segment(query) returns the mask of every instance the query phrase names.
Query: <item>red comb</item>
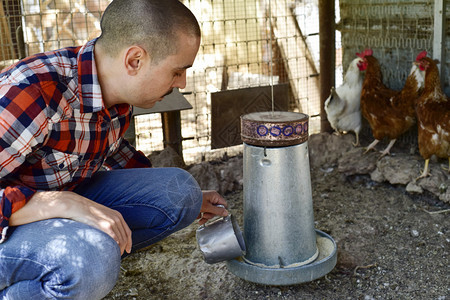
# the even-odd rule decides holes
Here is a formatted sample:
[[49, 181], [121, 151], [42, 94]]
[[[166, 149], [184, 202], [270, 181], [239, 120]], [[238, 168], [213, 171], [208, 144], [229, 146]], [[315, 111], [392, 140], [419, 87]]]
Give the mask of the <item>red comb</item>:
[[427, 51], [423, 51], [419, 53], [416, 58], [416, 62], [420, 61], [422, 59], [427, 56]]
[[356, 53], [357, 56], [361, 58], [364, 58], [366, 56], [371, 56], [373, 55], [373, 51], [370, 49], [365, 49], [364, 51], [360, 53]]
[[367, 49], [363, 52], [364, 54], [364, 56], [372, 56], [373, 55], [373, 51], [371, 49]]

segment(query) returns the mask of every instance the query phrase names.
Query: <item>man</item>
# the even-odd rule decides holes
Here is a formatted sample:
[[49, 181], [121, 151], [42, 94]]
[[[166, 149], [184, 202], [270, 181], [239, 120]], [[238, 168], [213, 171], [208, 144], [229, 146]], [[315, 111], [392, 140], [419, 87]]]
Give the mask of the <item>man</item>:
[[122, 138], [130, 122], [132, 105], [148, 109], [175, 88], [184, 88], [186, 84], [186, 69], [192, 66], [200, 44], [200, 28], [193, 14], [179, 0], [114, 0], [106, 10], [101, 21], [102, 36], [81, 47], [72, 47], [36, 55], [25, 59], [6, 69], [0, 75], [0, 169], [1, 195], [0, 294], [3, 299], [101, 299], [112, 289], [118, 277], [121, 257], [154, 243], [200, 218], [200, 225], [215, 215], [227, 216], [226, 209], [215, 206], [219, 204], [226, 205], [226, 201], [214, 191], [202, 192], [190, 174], [178, 168], [152, 168], [148, 159]]

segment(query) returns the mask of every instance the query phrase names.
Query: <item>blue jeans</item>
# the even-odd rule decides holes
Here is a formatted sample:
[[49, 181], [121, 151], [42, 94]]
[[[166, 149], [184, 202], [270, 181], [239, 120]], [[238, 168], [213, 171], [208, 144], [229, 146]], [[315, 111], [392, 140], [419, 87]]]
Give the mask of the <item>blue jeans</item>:
[[[87, 225], [67, 219], [50, 219], [16, 227], [7, 241], [0, 245], [0, 298], [8, 299], [102, 299], [113, 287], [118, 277], [121, 257], [118, 245], [110, 236], [101, 231]], [[202, 193], [197, 183], [190, 174], [183, 170], [175, 168], [150, 168], [146, 169], [117, 170], [97, 173], [90, 181], [78, 187], [75, 192], [97, 202], [121, 212], [132, 232], [133, 247], [132, 252], [154, 243], [192, 223], [199, 214], [202, 201]]]

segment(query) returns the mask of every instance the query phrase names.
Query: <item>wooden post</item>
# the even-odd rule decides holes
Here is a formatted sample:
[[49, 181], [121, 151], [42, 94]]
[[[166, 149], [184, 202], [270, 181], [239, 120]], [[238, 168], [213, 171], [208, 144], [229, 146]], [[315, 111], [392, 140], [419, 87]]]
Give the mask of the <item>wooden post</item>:
[[181, 115], [179, 110], [176, 111], [164, 112], [161, 113], [161, 117], [163, 133], [164, 147], [171, 147], [183, 158], [182, 145], [181, 122]]
[[437, 65], [440, 70], [440, 74], [441, 84], [443, 84], [447, 80], [444, 76], [445, 59], [445, 37], [446, 19], [445, 15], [446, 7], [446, 1], [442, 0], [434, 0], [434, 28], [433, 45], [433, 49], [432, 58], [439, 60], [440, 64]]
[[332, 128], [327, 119], [326, 113], [324, 109], [324, 103], [328, 96], [329, 96], [331, 87], [335, 85], [335, 10], [334, 0], [319, 0], [319, 28], [320, 50], [320, 97], [321, 107], [320, 111], [321, 123], [321, 132], [331, 132]]
[[13, 59], [14, 50], [12, 42], [10, 26], [5, 14], [4, 7], [4, 3], [3, 1], [0, 5], [0, 61]]

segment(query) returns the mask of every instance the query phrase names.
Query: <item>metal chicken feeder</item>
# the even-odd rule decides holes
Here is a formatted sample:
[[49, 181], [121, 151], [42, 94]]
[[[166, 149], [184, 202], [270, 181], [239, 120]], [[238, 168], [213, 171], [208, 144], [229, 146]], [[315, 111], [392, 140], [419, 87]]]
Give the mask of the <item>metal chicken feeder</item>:
[[241, 116], [241, 137], [244, 143], [244, 237], [246, 248], [246, 255], [227, 261], [227, 267], [235, 275], [245, 280], [261, 284], [274, 285], [291, 285], [311, 281], [325, 275], [333, 269], [336, 264], [337, 249], [335, 241], [327, 234], [314, 228], [314, 223], [308, 149], [308, 116], [300, 113], [271, 111], [252, 113]]

